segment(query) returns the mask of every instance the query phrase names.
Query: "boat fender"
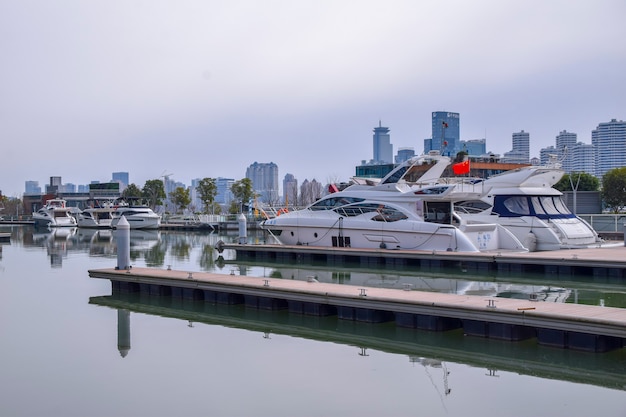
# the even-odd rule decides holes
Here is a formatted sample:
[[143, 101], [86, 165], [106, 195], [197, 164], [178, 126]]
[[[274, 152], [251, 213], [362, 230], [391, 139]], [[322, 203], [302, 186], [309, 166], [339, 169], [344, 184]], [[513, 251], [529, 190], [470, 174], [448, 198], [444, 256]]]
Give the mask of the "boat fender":
[[537, 250], [537, 238], [535, 234], [531, 231], [525, 236], [523, 243], [526, 248], [527, 248], [529, 252], [533, 252]]
[[387, 246], [385, 242], [381, 242], [379, 246], [381, 250], [382, 249], [386, 249], [387, 247]]

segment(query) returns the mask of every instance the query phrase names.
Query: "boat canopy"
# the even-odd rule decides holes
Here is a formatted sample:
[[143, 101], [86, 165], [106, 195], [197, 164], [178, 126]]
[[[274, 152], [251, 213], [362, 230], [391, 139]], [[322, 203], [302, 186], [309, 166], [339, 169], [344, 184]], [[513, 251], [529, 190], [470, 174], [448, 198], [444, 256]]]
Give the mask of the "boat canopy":
[[570, 212], [563, 202], [560, 196], [543, 196], [521, 195], [496, 195], [494, 199], [493, 212], [503, 217], [512, 217], [535, 216], [541, 219], [552, 219], [575, 218], [576, 216]]

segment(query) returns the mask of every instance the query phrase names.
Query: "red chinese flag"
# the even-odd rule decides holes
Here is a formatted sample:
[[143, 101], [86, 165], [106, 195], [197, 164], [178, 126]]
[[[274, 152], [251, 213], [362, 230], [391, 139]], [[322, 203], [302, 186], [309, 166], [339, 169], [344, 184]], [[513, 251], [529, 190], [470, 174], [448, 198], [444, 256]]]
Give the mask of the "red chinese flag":
[[468, 160], [463, 162], [457, 163], [452, 165], [454, 175], [459, 175], [468, 174], [470, 171], [470, 161]]

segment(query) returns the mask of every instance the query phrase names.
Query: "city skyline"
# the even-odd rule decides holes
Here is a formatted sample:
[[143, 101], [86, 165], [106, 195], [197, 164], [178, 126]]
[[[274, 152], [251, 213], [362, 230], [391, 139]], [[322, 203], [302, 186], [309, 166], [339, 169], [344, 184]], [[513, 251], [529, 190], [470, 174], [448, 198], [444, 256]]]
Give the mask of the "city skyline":
[[[585, 164], [575, 163], [576, 154], [571, 152], [582, 146], [592, 155], [593, 145], [576, 141], [577, 134], [564, 130], [555, 136], [555, 144], [540, 149], [539, 155], [530, 155], [528, 151], [531, 140], [530, 133], [523, 130], [511, 133], [511, 150], [497, 155], [508, 162], [521, 163], [530, 163], [530, 159], [537, 159], [542, 164], [547, 164], [549, 160], [548, 154], [554, 154], [562, 163], [563, 170], [568, 173], [572, 170], [586, 172], [596, 176], [600, 173], [594, 168], [593, 162]], [[140, 188], [144, 186], [129, 179], [133, 173], [126, 171], [121, 172], [112, 172], [110, 181], [92, 179], [88, 182], [76, 183], [63, 181], [61, 176], [49, 176], [49, 183], [41, 183], [37, 180], [25, 180], [23, 193], [29, 194], [36, 194], [33, 187], [39, 187], [45, 195], [47, 185], [63, 186], [62, 192], [85, 192], [90, 183], [104, 183], [117, 181], [125, 185], [134, 184]], [[256, 191], [261, 193], [268, 192], [264, 177], [254, 173], [261, 167], [267, 166], [271, 168], [274, 186], [278, 185], [288, 176], [297, 182], [314, 180], [325, 183], [317, 177], [309, 178], [300, 178], [288, 172], [281, 173], [278, 165], [272, 162], [255, 162], [245, 167], [245, 175], [231, 180], [239, 180], [246, 177], [263, 185], [255, 184]], [[601, 150], [606, 151], [607, 146], [621, 146], [626, 143], [626, 123], [614, 119], [606, 122], [599, 122], [597, 128], [592, 131], [597, 141], [597, 131], [608, 126], [618, 126], [619, 136], [612, 140], [611, 145], [605, 144]], [[194, 181], [207, 177], [193, 177], [188, 183], [171, 178], [171, 173], [153, 178], [147, 178], [147, 180], [162, 179], [168, 193], [178, 186], [193, 187]], [[378, 126], [374, 128], [374, 135], [372, 139], [374, 144], [373, 154], [376, 154], [379, 135], [375, 132], [382, 131], [389, 148], [393, 148], [393, 143], [391, 139], [390, 128], [383, 127], [380, 120]], [[602, 172], [618, 166], [610, 167], [610, 163], [626, 166], [626, 147], [617, 155], [613, 155], [602, 165], [606, 166]], [[393, 155], [393, 160], [397, 162], [398, 156], [410, 149], [413, 153], [413, 148], [399, 148]], [[284, 189], [279, 187], [277, 196], [271, 193], [273, 197], [267, 199], [271, 200], [284, 195]], [[375, 161], [375, 157], [369, 160], [361, 160], [368, 164], [385, 163], [379, 161]], [[457, 113], [452, 113], [456, 120], [462, 119], [461, 115]], [[218, 175], [214, 179], [227, 179], [223, 176]], [[433, 129], [433, 135], [438, 135], [439, 130]], [[430, 142], [425, 140], [424, 147], [429, 146]], [[70, 191], [70, 187], [75, 187], [75, 191]], [[438, 120], [433, 126], [439, 126]], [[461, 143], [467, 141], [459, 138]], [[416, 156], [423, 152], [416, 152]]]
[[130, 171], [135, 185], [171, 172], [171, 177], [186, 184], [199, 177], [244, 178], [246, 166], [255, 161], [272, 161], [280, 167], [280, 179], [288, 172], [300, 179], [347, 180], [362, 160], [372, 158], [372, 128], [379, 120], [390, 128], [394, 149], [411, 147], [421, 154], [424, 139], [430, 138], [432, 111], [447, 111], [461, 114], [460, 140], [487, 140], [487, 149], [501, 155], [511, 149], [511, 134], [523, 130], [531, 135], [530, 156], [537, 156], [563, 130], [577, 134], [577, 141], [590, 144], [592, 132], [601, 122], [626, 119], [626, 52], [623, 1], [571, 2], [504, 2], [492, 1], [429, 3], [395, 0], [382, 7], [375, 1], [261, 3], [243, 0], [233, 4], [191, 0], [183, 5], [172, 2], [133, 2], [79, 3], [35, 1], [4, 3], [0, 7], [0, 23], [5, 35], [0, 40], [4, 65], [0, 67], [0, 189], [6, 197], [20, 196], [28, 179], [46, 183], [50, 176], [60, 176], [68, 183], [82, 183], [86, 179], [108, 179], [112, 172]]

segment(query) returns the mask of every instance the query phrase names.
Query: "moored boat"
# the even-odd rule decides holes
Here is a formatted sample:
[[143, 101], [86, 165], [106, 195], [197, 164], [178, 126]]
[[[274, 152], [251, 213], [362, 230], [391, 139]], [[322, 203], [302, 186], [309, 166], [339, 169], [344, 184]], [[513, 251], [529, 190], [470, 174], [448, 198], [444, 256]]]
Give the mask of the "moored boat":
[[71, 212], [71, 208], [67, 207], [66, 200], [57, 198], [46, 200], [46, 205], [33, 213], [33, 220], [36, 227], [77, 227], [77, 221]]
[[305, 245], [327, 247], [348, 247], [370, 249], [414, 250], [476, 252], [488, 250], [515, 250], [524, 251], [523, 245], [506, 230], [495, 225], [488, 227], [482, 225], [469, 233], [464, 232], [452, 225], [427, 222], [415, 213], [401, 205], [381, 200], [370, 199], [367, 192], [361, 197], [347, 197], [340, 192], [324, 197], [305, 209], [288, 212], [262, 223], [262, 228], [269, 231], [280, 243], [287, 245]]
[[125, 217], [129, 224], [131, 229], [159, 229], [161, 222], [161, 216], [157, 214], [147, 206], [143, 205], [128, 205], [124, 206], [118, 206], [112, 214], [111, 228], [116, 228], [119, 221], [122, 217]]

